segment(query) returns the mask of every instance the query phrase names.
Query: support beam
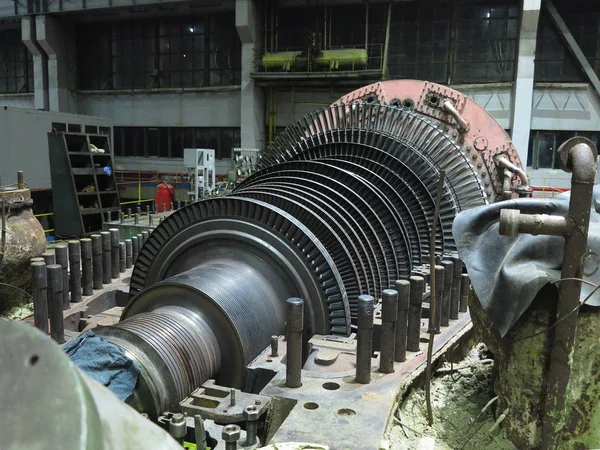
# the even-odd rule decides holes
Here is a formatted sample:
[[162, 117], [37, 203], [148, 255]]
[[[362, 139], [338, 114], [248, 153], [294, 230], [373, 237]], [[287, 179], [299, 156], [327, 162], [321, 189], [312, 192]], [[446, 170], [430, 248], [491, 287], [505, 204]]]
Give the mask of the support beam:
[[538, 24], [541, 4], [541, 0], [522, 0], [522, 14], [519, 37], [517, 69], [517, 74], [513, 92], [511, 115], [511, 132], [513, 143], [524, 166], [527, 164], [527, 159], [532, 115], [536, 44]]
[[75, 41], [71, 37], [66, 25], [54, 17], [46, 15], [35, 16], [37, 37], [39, 44], [47, 56], [49, 109], [51, 111], [59, 112], [76, 113], [76, 103], [73, 93], [76, 88], [75, 62], [74, 58], [75, 52]]
[[255, 81], [251, 78], [251, 74], [254, 70], [255, 56], [257, 50], [257, 41], [256, 13], [253, 0], [236, 0], [235, 7], [235, 18], [236, 28], [241, 41], [242, 48], [241, 57], [241, 148], [262, 148], [262, 135], [264, 131], [264, 119], [262, 90], [255, 85]]
[[594, 89], [595, 93], [600, 97], [600, 79], [593, 69], [574, 37], [571, 33], [551, 0], [546, 0], [544, 4], [551, 20], [551, 21], [562, 37], [565, 41], [569, 50], [575, 58], [583, 71], [586, 77]]
[[21, 19], [21, 37], [24, 44], [32, 55], [33, 65], [33, 74], [34, 86], [32, 87], [34, 92], [34, 108], [38, 110], [49, 110], [48, 83], [48, 74], [47, 57], [36, 39], [36, 27], [35, 16], [26, 16]]

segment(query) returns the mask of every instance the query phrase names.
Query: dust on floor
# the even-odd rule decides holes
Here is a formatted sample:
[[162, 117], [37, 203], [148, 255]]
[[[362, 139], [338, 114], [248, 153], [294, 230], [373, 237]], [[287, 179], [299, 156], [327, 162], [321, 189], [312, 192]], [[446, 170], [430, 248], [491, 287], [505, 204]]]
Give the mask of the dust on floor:
[[[493, 414], [494, 405], [489, 406], [483, 413], [482, 409], [495, 397], [492, 388], [492, 378], [493, 362], [483, 343], [473, 348], [462, 362], [453, 365], [453, 371], [449, 363], [445, 363], [435, 374], [432, 380], [431, 388], [434, 423], [432, 427], [428, 427], [424, 386], [419, 386], [411, 391], [396, 413], [394, 424], [388, 433], [389, 446], [391, 450], [404, 450], [432, 448], [436, 450], [456, 449], [461, 450], [512, 450], [517, 448], [506, 437], [499, 427], [495, 426], [496, 420]], [[435, 447], [431, 447], [431, 439], [428, 446], [425, 438], [434, 438]]]

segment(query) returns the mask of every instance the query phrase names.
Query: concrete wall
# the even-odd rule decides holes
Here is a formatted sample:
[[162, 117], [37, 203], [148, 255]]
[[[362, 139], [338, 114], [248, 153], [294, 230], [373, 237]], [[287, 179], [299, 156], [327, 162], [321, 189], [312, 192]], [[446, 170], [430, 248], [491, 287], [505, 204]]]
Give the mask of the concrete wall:
[[31, 93], [27, 94], [16, 94], [0, 95], [0, 107], [4, 107], [29, 108], [34, 109], [34, 95]]
[[240, 89], [238, 85], [228, 88], [210, 88], [202, 90], [188, 91], [163, 91], [132, 93], [96, 93], [80, 92], [78, 96], [78, 113], [98, 116], [111, 117], [116, 126], [161, 126], [184, 127], [192, 126], [201, 127], [240, 127]]
[[48, 134], [52, 129], [53, 122], [112, 127], [111, 119], [76, 115], [55, 113], [30, 109], [3, 107], [0, 111], [0, 173], [0, 178], [3, 184], [16, 183], [16, 175], [18, 170], [23, 170], [25, 174], [25, 182], [33, 189], [51, 188], [50, 166], [48, 140]]

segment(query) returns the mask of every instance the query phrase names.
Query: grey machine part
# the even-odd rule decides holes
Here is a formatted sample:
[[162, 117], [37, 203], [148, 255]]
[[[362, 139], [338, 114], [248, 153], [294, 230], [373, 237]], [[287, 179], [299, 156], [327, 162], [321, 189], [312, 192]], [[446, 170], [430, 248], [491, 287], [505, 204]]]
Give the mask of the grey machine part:
[[[83, 374], [60, 348], [41, 331], [21, 323], [0, 319], [0, 339], [4, 344], [0, 349], [0, 356], [4, 368], [0, 383], [3, 405], [10, 405], [10, 412], [3, 415], [0, 425], [0, 449], [31, 449], [36, 448], [82, 450], [112, 450], [124, 448], [158, 448], [168, 450], [182, 449], [165, 431], [139, 414], [134, 409], [122, 402], [105, 387]], [[32, 404], [38, 412], [48, 410], [49, 414], [32, 414]]]

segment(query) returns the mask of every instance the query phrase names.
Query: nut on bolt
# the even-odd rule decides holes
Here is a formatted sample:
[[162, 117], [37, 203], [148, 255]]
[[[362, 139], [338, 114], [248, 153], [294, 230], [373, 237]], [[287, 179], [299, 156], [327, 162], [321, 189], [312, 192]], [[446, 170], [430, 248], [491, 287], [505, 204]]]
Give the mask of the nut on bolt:
[[246, 406], [243, 411], [243, 415], [246, 420], [254, 421], [258, 420], [260, 416], [259, 411], [259, 410], [256, 406], [252, 405], [250, 406]]
[[[239, 425], [228, 425], [222, 428], [222, 438], [226, 444], [226, 448], [236, 448], [237, 446], [236, 444], [240, 437], [241, 434]], [[232, 447], [231, 443], [235, 443]]]

